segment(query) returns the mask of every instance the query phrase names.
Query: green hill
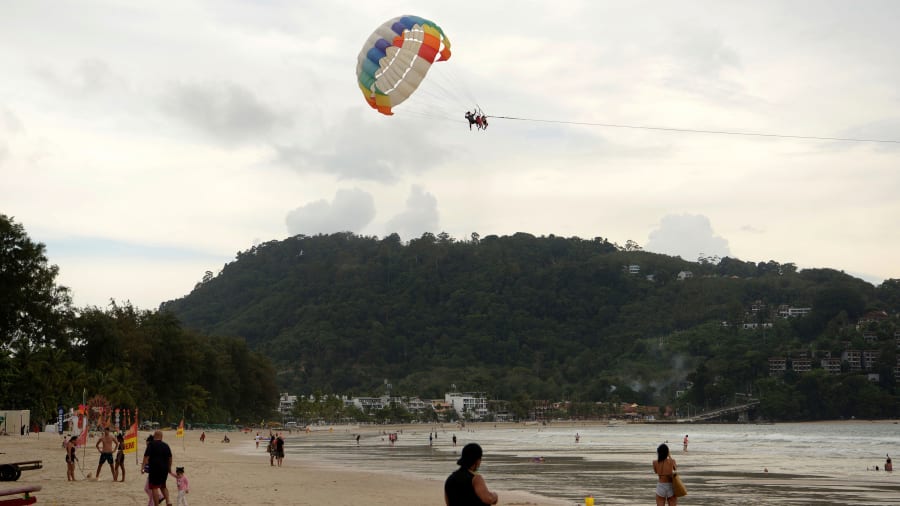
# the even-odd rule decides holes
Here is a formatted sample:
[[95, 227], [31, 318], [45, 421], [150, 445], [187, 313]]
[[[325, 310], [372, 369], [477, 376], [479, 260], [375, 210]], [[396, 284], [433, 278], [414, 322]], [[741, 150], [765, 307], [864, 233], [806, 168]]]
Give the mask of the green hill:
[[[398, 394], [440, 398], [452, 384], [461, 390], [486, 391], [492, 398], [591, 401], [621, 400], [646, 404], [674, 404], [677, 390], [687, 390], [677, 402], [712, 407], [730, 402], [736, 392], [769, 395], [764, 407], [774, 414], [786, 409], [780, 403], [793, 403], [793, 417], [817, 418], [850, 415], [893, 416], [898, 412], [895, 378], [900, 281], [890, 280], [877, 287], [841, 272], [827, 269], [798, 270], [791, 264], [745, 262], [731, 258], [690, 261], [642, 251], [631, 242], [625, 249], [600, 238], [537, 237], [522, 233], [457, 241], [444, 234], [426, 234], [405, 244], [395, 234], [382, 239], [344, 233], [267, 242], [241, 253], [216, 276], [208, 275], [188, 296], [164, 303], [159, 310], [173, 312], [186, 326], [208, 334], [240, 337], [274, 362], [280, 387], [295, 393], [327, 392], [367, 395], [379, 392], [386, 379]], [[848, 363], [843, 374], [827, 374], [818, 364], [827, 353], [837, 357], [846, 349], [878, 349], [879, 359], [868, 371], [853, 371]], [[849, 387], [867, 396], [866, 407], [839, 405], [828, 411], [810, 397]], [[814, 371], [769, 378], [770, 357], [811, 358]], [[812, 308], [804, 317], [782, 318], [777, 315], [780, 306]], [[886, 317], [857, 328], [858, 320], [871, 311], [883, 311]], [[878, 382], [869, 382], [864, 372], [880, 372]]]

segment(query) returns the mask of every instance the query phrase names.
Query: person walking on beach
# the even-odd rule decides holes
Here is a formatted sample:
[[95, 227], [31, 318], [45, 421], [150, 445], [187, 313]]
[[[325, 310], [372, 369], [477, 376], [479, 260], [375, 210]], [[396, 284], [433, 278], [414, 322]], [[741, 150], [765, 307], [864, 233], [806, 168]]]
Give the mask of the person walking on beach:
[[95, 446], [100, 453], [100, 457], [97, 469], [95, 475], [95, 479], [99, 479], [99, 474], [101, 471], [104, 463], [108, 463], [115, 482], [117, 479], [117, 472], [114, 466], [113, 453], [118, 445], [116, 438], [111, 435], [108, 427], [103, 429], [103, 434], [98, 440]]
[[163, 441], [163, 433], [158, 430], [153, 433], [153, 440], [146, 448], [143, 460], [144, 469], [149, 475], [148, 480], [151, 497], [154, 502], [154, 506], [159, 506], [159, 497], [156, 493], [157, 490], [161, 491], [167, 506], [171, 506], [171, 503], [166, 485], [167, 476], [171, 473], [172, 455], [170, 447]]
[[686, 434], [683, 440], [683, 452], [687, 452], [688, 450], [688, 443], [689, 443], [688, 439], [688, 435]]
[[886, 456], [886, 461], [884, 466], [884, 470], [888, 472], [892, 472], [893, 469], [892, 465], [892, 461], [888, 453]]
[[[151, 490], [150, 485], [149, 478], [149, 474], [148, 477], [145, 481], [144, 491], [148, 498], [148, 506], [154, 506], [154, 504], [159, 504], [154, 502], [154, 496], [157, 496], [158, 503], [164, 501], [164, 498], [161, 494], [160, 489], [155, 489]], [[146, 442], [146, 446], [149, 447], [153, 442], [153, 436], [152, 434], [147, 437]], [[142, 474], [149, 471], [149, 465], [143, 463], [142, 468]]]
[[673, 476], [676, 470], [676, 461], [670, 456], [669, 447], [665, 444], [661, 444], [657, 450], [657, 460], [652, 461], [654, 472], [658, 477], [655, 493], [656, 493], [656, 506], [677, 506], [677, 501], [672, 484]]
[[125, 468], [124, 463], [125, 459], [124, 450], [124, 437], [121, 433], [116, 436], [117, 443], [117, 450], [115, 459], [114, 476], [114, 482], [117, 478], [117, 476], [122, 476], [120, 481], [125, 482]]
[[176, 506], [187, 506], [186, 494], [188, 494], [190, 490], [189, 482], [184, 473], [184, 467], [177, 467], [174, 474], [170, 473], [170, 476], [176, 479], [178, 493], [177, 495]]
[[457, 445], [457, 438], [455, 434], [452, 437], [452, 442], [454, 447], [458, 446]]
[[76, 453], [77, 444], [76, 446], [77, 436], [73, 436], [65, 443], [67, 470], [67, 481], [76, 481], [74, 473], [75, 471], [75, 464], [77, 460]]
[[277, 466], [281, 468], [284, 457], [284, 440], [281, 434], [279, 434], [275, 440], [275, 453], [276, 451], [275, 457], [277, 461]]
[[460, 459], [456, 462], [460, 467], [448, 477], [444, 485], [444, 496], [446, 506], [477, 506], [497, 504], [499, 499], [497, 494], [488, 489], [484, 479], [477, 471], [481, 464], [483, 453], [482, 448], [476, 443], [469, 443], [463, 448]]

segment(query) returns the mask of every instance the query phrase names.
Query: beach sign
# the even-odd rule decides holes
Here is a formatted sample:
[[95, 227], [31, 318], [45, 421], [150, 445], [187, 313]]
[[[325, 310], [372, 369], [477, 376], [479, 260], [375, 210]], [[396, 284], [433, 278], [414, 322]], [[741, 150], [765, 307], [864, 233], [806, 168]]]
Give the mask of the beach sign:
[[123, 452], [126, 454], [135, 453], [137, 450], [137, 436], [138, 430], [137, 423], [134, 423], [131, 427], [126, 433], [124, 437], [124, 448]]

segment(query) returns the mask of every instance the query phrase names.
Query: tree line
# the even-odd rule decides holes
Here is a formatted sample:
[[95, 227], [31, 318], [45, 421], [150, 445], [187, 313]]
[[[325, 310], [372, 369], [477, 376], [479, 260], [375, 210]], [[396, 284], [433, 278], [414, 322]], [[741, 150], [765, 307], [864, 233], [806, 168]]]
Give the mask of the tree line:
[[271, 417], [277, 404], [277, 390], [273, 365], [269, 359], [249, 349], [244, 339], [237, 337], [215, 337], [185, 328], [172, 313], [136, 309], [131, 305], [111, 301], [108, 307], [73, 308], [69, 290], [56, 283], [58, 268], [48, 262], [44, 245], [29, 238], [22, 225], [0, 214], [0, 406], [12, 409], [31, 409], [31, 419], [42, 423], [55, 421], [58, 407], [76, 407], [88, 398], [102, 399], [113, 408], [140, 410], [142, 418], [165, 422], [178, 422], [183, 416], [188, 423], [214, 423], [255, 422]]

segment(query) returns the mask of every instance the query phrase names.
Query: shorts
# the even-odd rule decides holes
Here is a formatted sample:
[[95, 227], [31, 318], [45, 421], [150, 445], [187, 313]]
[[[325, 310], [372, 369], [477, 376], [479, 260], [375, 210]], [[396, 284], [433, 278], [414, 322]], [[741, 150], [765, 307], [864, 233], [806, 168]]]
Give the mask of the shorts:
[[166, 488], [166, 484], [168, 473], [164, 471], [160, 473], [155, 472], [151, 471], [148, 476], [149, 488], [152, 489]]
[[656, 488], [656, 495], [665, 498], [674, 497], [674, 491], [672, 483], [658, 482]]
[[101, 453], [99, 461], [99, 465], [101, 465], [107, 462], [111, 465], [113, 464], [113, 455], [110, 451], [110, 453]]

